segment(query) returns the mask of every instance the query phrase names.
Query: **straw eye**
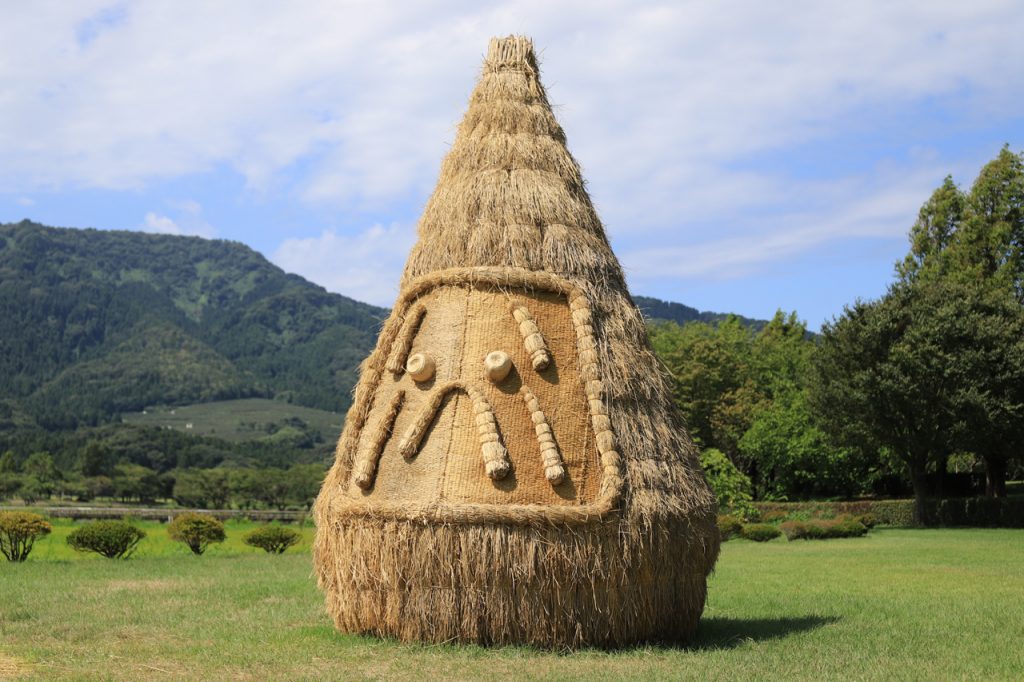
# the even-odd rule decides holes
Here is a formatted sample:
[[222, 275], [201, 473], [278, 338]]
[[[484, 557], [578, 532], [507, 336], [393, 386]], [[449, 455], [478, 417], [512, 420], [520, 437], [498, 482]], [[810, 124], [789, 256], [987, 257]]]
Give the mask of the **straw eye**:
[[484, 359], [484, 367], [487, 378], [494, 383], [498, 383], [507, 377], [512, 368], [512, 361], [508, 354], [503, 351], [491, 351]]
[[415, 353], [408, 358], [406, 365], [406, 370], [413, 379], [417, 382], [423, 382], [433, 378], [435, 371], [435, 363], [432, 357], [426, 353]]

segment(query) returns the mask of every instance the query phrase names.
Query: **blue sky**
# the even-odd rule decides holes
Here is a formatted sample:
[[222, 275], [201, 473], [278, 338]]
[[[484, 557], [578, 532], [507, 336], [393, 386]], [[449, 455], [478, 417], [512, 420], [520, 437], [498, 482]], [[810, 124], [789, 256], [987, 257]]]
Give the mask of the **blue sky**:
[[580, 2], [414, 3], [314, 1], [289, 3], [97, 2], [27, 2], [5, 9], [0, 32], [0, 222], [28, 218], [52, 225], [192, 234], [245, 242], [284, 268], [353, 298], [390, 306], [414, 229], [476, 78], [490, 35], [531, 34], [540, 50], [544, 82], [634, 291], [707, 309], [768, 318], [777, 309], [794, 310], [815, 329], [855, 299], [883, 293], [919, 207], [947, 173], [965, 187], [1004, 143], [1024, 149], [1024, 7], [1018, 2]]

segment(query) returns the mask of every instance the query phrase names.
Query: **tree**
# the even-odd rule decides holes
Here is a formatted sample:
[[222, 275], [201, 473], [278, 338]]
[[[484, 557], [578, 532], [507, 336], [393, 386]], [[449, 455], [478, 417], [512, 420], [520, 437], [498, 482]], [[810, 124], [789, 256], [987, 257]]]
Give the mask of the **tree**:
[[913, 280], [923, 269], [931, 267], [941, 271], [947, 248], [958, 235], [966, 208], [966, 198], [953, 181], [952, 177], [947, 175], [942, 184], [921, 208], [917, 219], [910, 231], [910, 251], [903, 262], [897, 264], [897, 273], [905, 280]]
[[9, 450], [0, 455], [0, 474], [17, 474], [20, 468], [16, 457], [13, 451]]
[[180, 470], [176, 475], [173, 491], [173, 497], [181, 506], [196, 507], [224, 508], [230, 497], [230, 491], [228, 471], [220, 468], [214, 469], [200, 469]]
[[163, 482], [158, 474], [152, 470], [137, 464], [121, 463], [114, 468], [114, 476], [112, 480], [113, 494], [124, 502], [135, 500], [142, 504], [150, 504], [161, 496], [164, 487]]
[[1024, 159], [1004, 146], [997, 157], [983, 167], [967, 195], [965, 215], [948, 251], [958, 273], [968, 280], [992, 280], [995, 284], [1013, 292], [1019, 302], [1024, 303]]
[[13, 474], [0, 474], [0, 499], [12, 498], [22, 488], [23, 482], [20, 476]]
[[47, 494], [52, 490], [54, 485], [62, 479], [62, 475], [55, 465], [53, 458], [49, 452], [37, 452], [30, 455], [25, 461], [22, 466], [22, 470], [25, 475], [32, 477], [38, 481], [45, 489]]
[[285, 470], [275, 468], [267, 468], [254, 471], [254, 482], [257, 487], [256, 494], [256, 499], [271, 507], [281, 510], [285, 509], [291, 500], [292, 484]]
[[295, 465], [290, 468], [287, 473], [289, 481], [289, 496], [292, 501], [310, 509], [321, 487], [326, 472], [325, 467], [319, 464], [309, 464], [305, 465]]
[[935, 299], [916, 296], [916, 290], [906, 286], [894, 286], [884, 298], [870, 303], [858, 301], [837, 319], [824, 325], [814, 361], [814, 378], [810, 395], [812, 407], [823, 428], [843, 444], [870, 452], [886, 446], [907, 466], [915, 496], [914, 521], [923, 525], [926, 521], [925, 499], [928, 493], [926, 477], [929, 468], [946, 461], [953, 448], [951, 434], [956, 426], [948, 404], [947, 368], [948, 354], [941, 331], [935, 324]]
[[1020, 400], [1015, 389], [1019, 372], [1013, 333], [1024, 305], [1024, 159], [1005, 146], [994, 159], [984, 166], [965, 196], [948, 176], [923, 207], [910, 233], [911, 251], [897, 270], [904, 285], [921, 289], [926, 298], [931, 290], [958, 300], [938, 303], [954, 316], [944, 321], [948, 333], [962, 341], [959, 349], [952, 356], [958, 377], [950, 383], [958, 389], [949, 398], [954, 401], [961, 446], [975, 453], [985, 463], [987, 495], [1004, 495], [1008, 463], [1023, 450], [1017, 431], [1024, 427], [1016, 416]]
[[650, 332], [653, 347], [672, 374], [675, 381], [676, 402], [682, 412], [691, 436], [698, 444], [723, 450], [728, 454], [734, 454], [736, 435], [748, 418], [751, 406], [757, 402], [756, 389], [750, 382], [749, 352], [753, 333], [732, 316], [715, 326], [702, 323], [690, 323], [682, 327], [672, 322], [653, 325]]
[[720, 450], [709, 448], [701, 452], [700, 459], [708, 483], [715, 495], [721, 512], [733, 512], [744, 518], [748, 518], [754, 510], [751, 501], [751, 482]]
[[88, 477], [105, 476], [109, 477], [113, 474], [114, 462], [108, 449], [97, 441], [90, 441], [81, 451], [78, 458], [77, 467], [83, 476]]
[[868, 479], [867, 462], [857, 450], [836, 447], [826, 433], [816, 425], [813, 412], [807, 401], [806, 391], [802, 389], [773, 400], [767, 407], [759, 412], [740, 441], [740, 448], [747, 458], [757, 462], [758, 477], [754, 481], [756, 496], [760, 499], [778, 499], [841, 495], [850, 496], [862, 492]]
[[43, 517], [33, 513], [17, 511], [0, 512], [0, 552], [8, 561], [21, 562], [25, 560], [33, 548], [36, 540], [52, 532], [52, 526]]
[[22, 499], [26, 504], [31, 505], [38, 501], [47, 499], [51, 495], [52, 487], [49, 483], [44, 483], [34, 476], [27, 475], [23, 475], [20, 480], [20, 485], [18, 491]]
[[934, 297], [939, 317], [935, 324], [941, 328], [949, 349], [948, 384], [950, 406], [957, 426], [954, 435], [958, 449], [975, 453], [984, 461], [986, 474], [986, 494], [993, 497], [1005, 497], [1007, 470], [1011, 459], [1024, 453], [1024, 309], [1005, 291], [981, 284], [936, 283], [926, 295]]
[[226, 539], [224, 524], [219, 520], [211, 515], [192, 512], [185, 512], [174, 517], [168, 527], [168, 534], [171, 539], [186, 544], [195, 555], [202, 555], [210, 543], [222, 543]]

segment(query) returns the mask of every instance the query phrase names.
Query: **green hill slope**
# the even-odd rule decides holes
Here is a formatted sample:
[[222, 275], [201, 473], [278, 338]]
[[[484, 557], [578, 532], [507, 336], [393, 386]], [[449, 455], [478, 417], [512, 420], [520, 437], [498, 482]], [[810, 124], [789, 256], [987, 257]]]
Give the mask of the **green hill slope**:
[[[700, 322], [715, 324], [729, 318], [733, 314], [702, 311], [680, 303], [663, 301], [659, 299], [645, 296], [634, 296], [633, 300], [646, 319], [650, 321], [672, 321], [681, 325], [690, 322]], [[735, 317], [744, 325], [758, 332], [768, 324], [767, 320], [752, 319], [736, 315]]]
[[178, 404], [247, 397], [275, 398], [329, 411], [347, 410], [358, 364], [371, 348], [385, 311], [324, 290], [296, 275], [289, 275], [243, 244], [197, 238], [127, 232], [51, 228], [25, 221], [0, 225], [0, 395], [5, 413], [27, 415], [45, 428], [68, 428], [114, 420], [121, 412], [137, 412], [152, 404]]

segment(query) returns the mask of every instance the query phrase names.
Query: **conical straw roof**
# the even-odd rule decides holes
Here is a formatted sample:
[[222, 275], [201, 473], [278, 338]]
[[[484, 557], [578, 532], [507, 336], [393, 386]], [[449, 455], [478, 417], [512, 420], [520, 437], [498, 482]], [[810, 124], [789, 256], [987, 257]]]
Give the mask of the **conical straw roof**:
[[523, 37], [492, 39], [481, 75], [453, 145], [443, 163], [438, 183], [419, 223], [420, 240], [413, 250], [406, 267], [405, 280], [437, 269], [471, 266], [507, 266], [554, 273], [624, 287], [621, 269], [609, 246], [603, 227], [586, 192], [578, 163], [567, 150], [565, 134], [555, 118], [541, 82], [531, 40]]
[[[418, 226], [418, 238], [405, 267], [399, 299], [362, 374], [332, 468], [317, 502], [316, 566], [339, 629], [437, 641], [528, 643], [544, 646], [619, 645], [650, 639], [682, 639], [692, 634], [703, 608], [707, 576], [718, 554], [715, 503], [673, 401], [670, 381], [651, 350], [643, 319], [629, 296], [623, 275], [542, 87], [532, 42], [514, 35], [490, 42], [482, 73]], [[531, 494], [526, 478], [537, 474], [524, 459], [504, 463], [491, 482], [468, 484], [486, 504], [450, 505], [450, 480], [431, 501], [410, 498], [388, 507], [379, 501], [400, 490], [395, 481], [420, 465], [400, 462], [391, 433], [408, 432], [396, 449], [408, 456], [422, 437], [450, 444], [437, 458], [448, 468], [478, 455], [462, 436], [477, 425], [482, 443], [503, 443], [513, 455], [524, 437], [512, 417], [516, 390], [465, 379], [480, 369], [437, 367], [438, 376], [415, 385], [394, 358], [413, 351], [419, 335], [450, 339], [443, 360], [475, 364], [475, 354], [503, 338], [489, 318], [511, 301], [517, 323], [538, 312], [541, 331], [550, 331], [560, 369], [531, 374], [528, 356], [515, 359], [542, 450], [562, 448], [568, 473], [568, 492], [546, 470], [553, 487]], [[451, 324], [463, 328], [460, 336], [438, 334], [438, 322], [452, 306], [450, 290], [464, 290]], [[443, 370], [449, 387], [467, 393], [472, 410], [434, 390]], [[425, 394], [433, 397], [413, 429], [402, 412]], [[588, 466], [602, 473], [600, 490], [584, 494]], [[483, 464], [459, 465], [456, 478], [483, 477]], [[489, 476], [498, 454], [507, 456], [502, 446], [484, 445]], [[512, 463], [521, 480], [499, 482]], [[431, 414], [448, 415], [429, 428]], [[558, 330], [559, 320], [569, 320], [566, 333]], [[460, 413], [470, 421], [459, 427]]]

